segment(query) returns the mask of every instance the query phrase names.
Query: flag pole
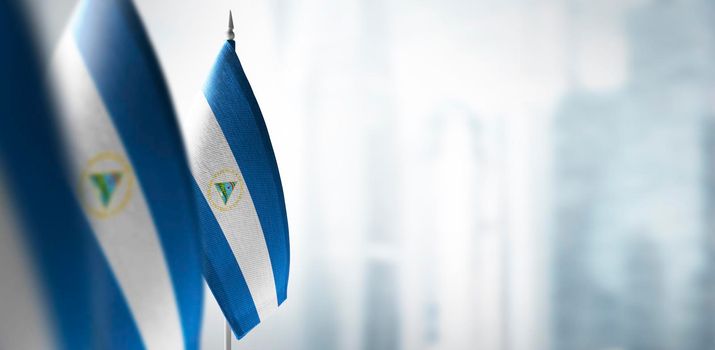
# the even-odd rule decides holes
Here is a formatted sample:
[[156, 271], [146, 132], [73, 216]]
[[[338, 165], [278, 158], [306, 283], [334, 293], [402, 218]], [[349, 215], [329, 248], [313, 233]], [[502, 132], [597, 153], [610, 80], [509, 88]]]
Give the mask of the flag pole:
[[[224, 350], [232, 350], [232, 333], [230, 325], [227, 319], [225, 319], [224, 336]], [[227, 35], [227, 40], [234, 40], [235, 36], [233, 19], [232, 15], [232, 11], [229, 11], [229, 19]]]
[[227, 35], [227, 40], [234, 40], [235, 36], [234, 29], [234, 25], [232, 15], [232, 11], [230, 11], [229, 14], [229, 21]]
[[225, 320], [224, 338], [224, 350], [231, 350], [232, 346], [231, 341], [232, 341], [232, 337], [231, 330], [228, 320]]

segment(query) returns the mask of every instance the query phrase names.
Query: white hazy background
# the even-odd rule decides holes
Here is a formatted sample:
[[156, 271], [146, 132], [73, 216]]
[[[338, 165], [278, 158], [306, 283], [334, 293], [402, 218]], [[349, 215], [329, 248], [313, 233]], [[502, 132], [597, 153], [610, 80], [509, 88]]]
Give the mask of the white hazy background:
[[[266, 119], [284, 183], [290, 227], [292, 259], [288, 301], [278, 313], [234, 345], [234, 349], [426, 349], [578, 350], [583, 349], [715, 349], [715, 260], [712, 217], [715, 199], [710, 172], [715, 168], [713, 109], [715, 22], [712, 7], [707, 0], [233, 0], [135, 0], [166, 75], [180, 119], [186, 119], [225, 37], [228, 11], [233, 10], [237, 28], [237, 49]], [[75, 0], [30, 0], [46, 55], [50, 55], [74, 6]], [[204, 349], [221, 349], [224, 318], [207, 290], [202, 344]]]

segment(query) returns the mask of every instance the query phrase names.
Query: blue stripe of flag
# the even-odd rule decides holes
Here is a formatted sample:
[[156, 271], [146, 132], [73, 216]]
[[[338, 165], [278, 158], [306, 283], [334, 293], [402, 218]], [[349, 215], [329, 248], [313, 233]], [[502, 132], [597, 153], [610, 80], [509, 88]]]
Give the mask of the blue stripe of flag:
[[[270, 157], [269, 161], [276, 184], [281, 200], [281, 209], [285, 218], [286, 212], [283, 188], [282, 183], [278, 169], [277, 162], [266, 124], [254, 93], [241, 64], [240, 59], [235, 53], [235, 41], [228, 41], [227, 44], [231, 46], [232, 50], [228, 52], [229, 56], [236, 56], [236, 61], [234, 67], [236, 72], [235, 77], [237, 82], [241, 87], [239, 91], [244, 97], [251, 111], [264, 146], [267, 151], [267, 155]], [[285, 227], [284, 227], [286, 234], [288, 231], [287, 220], [284, 220]]]

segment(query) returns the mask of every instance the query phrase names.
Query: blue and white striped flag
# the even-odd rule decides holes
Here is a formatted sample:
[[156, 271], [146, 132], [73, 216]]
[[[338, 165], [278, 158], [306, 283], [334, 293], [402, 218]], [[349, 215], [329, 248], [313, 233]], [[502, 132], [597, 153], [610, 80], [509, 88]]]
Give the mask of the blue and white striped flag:
[[235, 334], [239, 339], [278, 308], [286, 300], [289, 265], [289, 250], [288, 227], [283, 190], [272, 146], [260, 109], [235, 51], [235, 41], [229, 40], [224, 45], [209, 77], [191, 120], [186, 121], [185, 136], [191, 167], [195, 182], [194, 186], [203, 237], [204, 259], [204, 275], [217, 301]]
[[[90, 349], [92, 338], [101, 332], [92, 330], [88, 280], [104, 281], [108, 271], [100, 256], [92, 253], [96, 251], [87, 226], [66, 179], [49, 97], [44, 81], [41, 67], [18, 0], [0, 1], [0, 41], [5, 49], [0, 56], [0, 165], [0, 349], [9, 350], [42, 349]], [[110, 299], [117, 296], [112, 285], [105, 284], [102, 297]], [[120, 319], [125, 315], [113, 308], [116, 319]]]
[[55, 126], [57, 121], [51, 109], [41, 68], [33, 48], [33, 44], [14, 0], [0, 2], [0, 40], [8, 49], [0, 58], [0, 129], [0, 282], [0, 349], [139, 349], [142, 344], [120, 288], [109, 264], [81, 209], [66, 173], [59, 133]]
[[117, 334], [126, 333], [124, 338], [100, 340], [97, 348], [197, 349], [202, 305], [202, 286], [196, 215], [191, 189], [191, 178], [173, 109], [163, 77], [138, 13], [130, 0], [82, 0], [57, 50], [51, 69], [61, 113], [60, 119], [68, 152], [68, 166], [78, 199], [121, 293], [130, 317], [117, 320], [110, 315], [96, 321], [95, 327], [105, 327]]

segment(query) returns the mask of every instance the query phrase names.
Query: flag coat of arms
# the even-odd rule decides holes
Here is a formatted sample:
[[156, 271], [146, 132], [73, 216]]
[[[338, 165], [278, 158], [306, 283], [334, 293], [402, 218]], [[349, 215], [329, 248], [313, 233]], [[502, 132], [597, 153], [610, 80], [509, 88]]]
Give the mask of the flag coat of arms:
[[124, 336], [119, 339], [107, 339], [98, 343], [98, 348], [194, 349], [198, 347], [202, 302], [201, 265], [196, 214], [191, 187], [191, 177], [174, 112], [164, 80], [137, 11], [130, 0], [81, 0], [57, 50], [51, 68], [60, 115], [70, 174], [76, 196], [121, 293], [123, 306], [131, 317], [121, 322], [108, 315], [95, 321], [95, 327], [104, 327]]
[[239, 339], [272, 313], [286, 300], [289, 265], [288, 225], [284, 197], [276, 160], [263, 116], [235, 50], [235, 42], [229, 39], [223, 46], [197, 103], [195, 111], [185, 126], [185, 139], [194, 180], [194, 187], [203, 242], [205, 278], [234, 333]]

